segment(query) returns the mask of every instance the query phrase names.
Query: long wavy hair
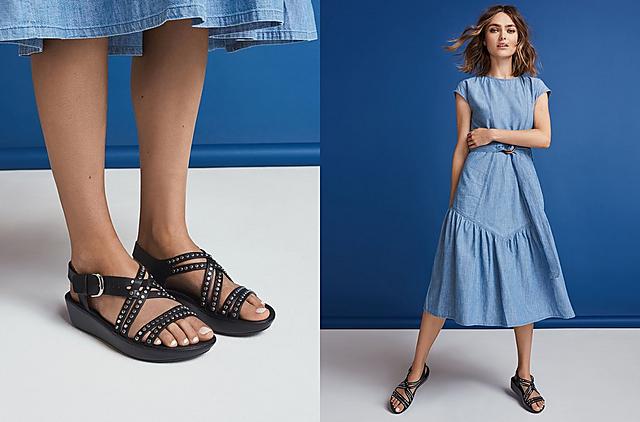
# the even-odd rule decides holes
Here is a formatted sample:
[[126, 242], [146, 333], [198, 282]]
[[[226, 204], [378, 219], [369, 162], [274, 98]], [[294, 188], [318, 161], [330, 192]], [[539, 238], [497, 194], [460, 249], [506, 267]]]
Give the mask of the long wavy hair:
[[479, 76], [487, 75], [490, 69], [491, 61], [487, 47], [483, 45], [488, 24], [497, 13], [502, 12], [508, 15], [517, 27], [518, 41], [515, 53], [512, 57], [512, 69], [514, 78], [528, 72], [534, 78], [537, 74], [535, 63], [538, 55], [529, 38], [529, 28], [524, 19], [514, 5], [495, 5], [486, 9], [479, 18], [476, 24], [466, 28], [459, 37], [449, 40], [452, 44], [444, 47], [448, 52], [453, 52], [459, 49], [465, 42], [469, 41], [464, 50], [464, 62], [456, 67], [461, 71]]

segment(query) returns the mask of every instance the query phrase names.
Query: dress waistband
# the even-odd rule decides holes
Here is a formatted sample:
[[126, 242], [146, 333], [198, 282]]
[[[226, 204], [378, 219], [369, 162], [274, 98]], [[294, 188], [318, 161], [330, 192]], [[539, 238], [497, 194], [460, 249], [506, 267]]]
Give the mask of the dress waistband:
[[502, 143], [500, 142], [492, 141], [491, 143], [474, 148], [470, 149], [469, 152], [475, 152], [473, 151], [482, 152], [502, 152], [509, 153], [510, 150], [513, 153], [521, 152], [526, 153], [531, 153], [531, 147], [524, 147]]

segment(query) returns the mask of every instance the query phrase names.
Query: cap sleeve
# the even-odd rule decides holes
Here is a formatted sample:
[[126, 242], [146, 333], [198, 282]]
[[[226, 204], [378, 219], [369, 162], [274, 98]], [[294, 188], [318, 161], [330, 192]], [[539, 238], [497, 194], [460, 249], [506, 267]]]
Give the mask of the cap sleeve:
[[458, 84], [455, 90], [453, 91], [455, 97], [455, 93], [457, 93], [461, 95], [466, 101], [467, 99], [467, 80], [463, 80], [458, 83]]
[[534, 87], [535, 93], [534, 91], [536, 101], [540, 96], [546, 92], [548, 92], [550, 96], [551, 90], [547, 86], [541, 79], [537, 78], [536, 77]]

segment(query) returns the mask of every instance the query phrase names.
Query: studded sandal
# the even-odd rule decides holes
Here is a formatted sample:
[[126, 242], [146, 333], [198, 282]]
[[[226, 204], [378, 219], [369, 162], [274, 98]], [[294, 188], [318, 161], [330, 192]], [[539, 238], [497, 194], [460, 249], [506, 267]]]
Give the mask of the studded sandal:
[[[394, 390], [389, 400], [389, 408], [392, 413], [397, 414], [403, 413], [409, 407], [413, 400], [417, 390], [428, 378], [430, 374], [430, 368], [425, 364], [422, 376], [417, 381], [408, 381], [408, 377], [411, 371], [411, 367], [410, 367], [406, 377]], [[396, 399], [403, 405], [402, 411], [397, 411], [391, 402], [392, 397]], [[404, 391], [406, 398], [397, 390], [399, 389], [405, 390]]]
[[[137, 359], [152, 362], [175, 362], [190, 359], [206, 352], [212, 347], [216, 340], [215, 336], [210, 340], [187, 346], [169, 347], [162, 345], [155, 345], [154, 341], [165, 328], [174, 321], [196, 314], [185, 306], [180, 304], [164, 312], [142, 326], [131, 339], [129, 333], [132, 324], [147, 300], [157, 298], [177, 300], [158, 284], [151, 275], [145, 280], [146, 268], [140, 264], [135, 278], [120, 277], [97, 274], [78, 274], [69, 261], [68, 270], [68, 277], [79, 298], [79, 303], [72, 299], [70, 291], [66, 293], [65, 300], [72, 325], [102, 340], [124, 354]], [[105, 295], [126, 297], [114, 326], [89, 306], [88, 297], [96, 298]]]
[[[207, 324], [218, 334], [234, 336], [241, 336], [253, 334], [267, 329], [272, 323], [275, 318], [275, 310], [269, 305], [265, 303], [264, 307], [269, 310], [269, 316], [262, 320], [253, 321], [240, 318], [240, 309], [252, 291], [243, 286], [237, 286], [223, 299], [221, 295], [224, 275], [230, 280], [232, 280], [220, 264], [209, 254], [205, 250], [186, 252], [173, 257], [162, 259], [156, 259], [147, 252], [136, 242], [132, 256], [139, 262], [147, 267], [155, 279], [182, 303], [197, 313], [198, 317]], [[180, 274], [204, 269], [204, 275], [198, 299], [179, 290], [167, 288], [167, 279], [176, 274]], [[200, 262], [180, 265], [180, 263], [198, 258], [205, 258], [207, 262]]]
[[527, 410], [533, 413], [540, 413], [545, 408], [546, 404], [543, 404], [539, 410], [536, 410], [532, 407], [533, 403], [539, 402], [544, 400], [541, 395], [536, 397], [530, 397], [534, 390], [539, 394], [540, 394], [535, 385], [533, 375], [531, 375], [531, 380], [529, 380], [519, 377], [516, 370], [515, 375], [511, 379], [511, 389], [517, 394], [525, 408]]

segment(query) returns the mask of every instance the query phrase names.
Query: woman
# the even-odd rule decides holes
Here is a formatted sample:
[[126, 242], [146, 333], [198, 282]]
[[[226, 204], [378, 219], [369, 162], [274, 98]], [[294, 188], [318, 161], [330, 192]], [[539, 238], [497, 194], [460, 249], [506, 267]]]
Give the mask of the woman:
[[[8, 2], [0, 16], [0, 41], [19, 44], [18, 54], [31, 57], [33, 84], [45, 143], [70, 236], [71, 259], [67, 266], [71, 288], [65, 297], [72, 324], [100, 338], [131, 357], [154, 362], [168, 362], [188, 359], [208, 351], [215, 341], [214, 332], [235, 335], [249, 334], [269, 328], [276, 312], [251, 291], [233, 282], [224, 269], [189, 236], [185, 219], [186, 180], [191, 146], [205, 74], [208, 52], [218, 47], [231, 51], [255, 45], [311, 40], [317, 37], [310, 0], [281, 0], [105, 1], [70, 2], [55, 0], [33, 3], [27, 8], [22, 1]], [[120, 242], [112, 224], [105, 195], [104, 172], [107, 95], [107, 55], [133, 55], [131, 70], [131, 91], [140, 145], [141, 203], [138, 236], [132, 258]]]
[[426, 363], [429, 352], [446, 319], [451, 318], [459, 324], [514, 327], [518, 353], [518, 366], [510, 384], [527, 410], [539, 414], [545, 407], [544, 400], [537, 389], [530, 371], [530, 357], [534, 322], [550, 317], [571, 318], [575, 316], [568, 297], [551, 229], [545, 214], [542, 193], [532, 159], [532, 148], [548, 148], [552, 139], [547, 94], [550, 90], [536, 75], [536, 53], [529, 40], [527, 24], [514, 6], [494, 6], [484, 12], [475, 26], [467, 28], [447, 50], [454, 51], [469, 39], [460, 70], [477, 75], [461, 81], [455, 91], [458, 133], [458, 141], [453, 155], [452, 182], [449, 206], [443, 223], [435, 256], [413, 363], [406, 378], [393, 392], [389, 402], [392, 413], [402, 413], [408, 408], [418, 387], [427, 380], [430, 370]]

